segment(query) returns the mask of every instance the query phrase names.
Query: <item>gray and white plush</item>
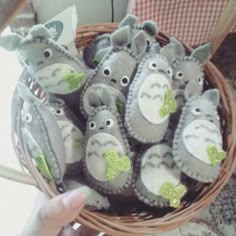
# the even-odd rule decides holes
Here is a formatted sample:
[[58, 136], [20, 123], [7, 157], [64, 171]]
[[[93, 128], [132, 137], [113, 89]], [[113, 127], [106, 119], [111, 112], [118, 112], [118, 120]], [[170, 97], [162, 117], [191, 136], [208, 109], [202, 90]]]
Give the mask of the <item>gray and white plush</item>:
[[[161, 110], [165, 102], [165, 94], [167, 91], [171, 91], [172, 71], [169, 61], [171, 59], [169, 54], [169, 47], [173, 47], [173, 45], [169, 45], [160, 49], [159, 44], [153, 45], [154, 52], [147, 54], [141, 61], [134, 79], [129, 89], [125, 114], [125, 125], [130, 135], [142, 143], [155, 143], [162, 140], [168, 126], [169, 118], [169, 113], [162, 117]], [[168, 60], [167, 56], [168, 53]]]
[[138, 63], [141, 57], [145, 53], [146, 45], [144, 35], [141, 31], [135, 38], [134, 38], [130, 49], [125, 46], [129, 40], [130, 36], [129, 27], [123, 27], [117, 31], [112, 36], [112, 49], [106, 49], [109, 51], [103, 59], [99, 64], [95, 70], [94, 74], [89, 78], [84, 87], [81, 94], [80, 107], [83, 114], [86, 118], [86, 114], [90, 113], [88, 101], [88, 97], [90, 93], [95, 93], [99, 94], [104, 88], [108, 90], [112, 95], [115, 99], [116, 103], [124, 105], [126, 101], [126, 97], [129, 85], [133, 77]]
[[68, 50], [67, 50], [52, 39], [52, 35], [44, 25], [34, 25], [31, 29], [26, 37], [23, 37], [17, 34], [12, 34], [0, 37], [0, 45], [10, 51], [16, 50], [31, 76], [48, 92], [56, 94], [68, 94], [79, 89], [86, 81], [87, 75], [84, 65], [81, 60], [70, 54]]
[[157, 144], [148, 148], [142, 152], [137, 159], [134, 165], [134, 177], [132, 181], [132, 185], [137, 196], [139, 200], [151, 206], [160, 207], [167, 207], [169, 204], [169, 200], [163, 198], [160, 190], [162, 185], [166, 183], [170, 183], [175, 186], [181, 183], [181, 172], [179, 168], [175, 164], [172, 157], [172, 151], [171, 147], [163, 143], [164, 144]]
[[106, 210], [110, 207], [110, 203], [107, 197], [106, 196], [101, 194], [95, 190], [87, 186], [81, 178], [74, 180], [65, 180], [65, 188], [68, 192], [69, 191], [86, 186], [88, 189], [89, 193], [85, 206], [91, 210]]
[[[41, 155], [45, 159], [53, 180], [58, 185], [62, 186], [63, 178], [65, 171], [65, 151], [63, 139], [58, 125], [55, 118], [52, 114], [48, 107], [45, 106], [39, 99], [34, 96], [26, 86], [22, 83], [18, 83], [17, 87], [20, 95], [24, 101], [21, 117], [21, 123], [22, 121], [21, 130], [22, 128], [23, 141], [28, 149], [29, 153], [31, 157], [37, 164], [42, 161], [38, 160]], [[41, 170], [42, 175], [45, 173], [39, 167], [40, 172]], [[46, 178], [49, 176], [43, 176]]]
[[145, 21], [141, 24], [136, 24], [137, 18], [133, 15], [127, 15], [120, 23], [118, 29], [114, 31], [112, 34], [105, 34], [96, 36], [96, 37], [89, 45], [84, 51], [84, 58], [89, 67], [94, 68], [98, 65], [106, 54], [107, 53], [107, 49], [112, 48], [112, 41], [111, 39], [113, 34], [116, 34], [116, 31], [118, 31], [122, 28], [124, 27], [129, 29], [130, 35], [129, 40], [125, 42], [124, 42], [127, 47], [131, 47], [130, 46], [135, 37], [141, 32], [143, 33], [146, 44], [147, 45], [146, 50], [149, 50], [150, 46], [154, 43], [156, 42], [156, 35], [158, 34], [159, 30], [155, 22], [149, 20]]
[[67, 106], [63, 100], [51, 95], [50, 94], [49, 101], [49, 105], [54, 116], [61, 131], [61, 134], [63, 138], [65, 149], [66, 174], [72, 175], [77, 174], [82, 171], [82, 160], [84, 157], [84, 136], [85, 128], [82, 123]]
[[107, 175], [108, 162], [106, 160], [106, 152], [111, 150], [116, 152], [120, 158], [126, 157], [131, 158], [129, 145], [119, 116], [116, 110], [116, 106], [108, 91], [104, 90], [100, 97], [96, 94], [92, 94], [88, 97], [91, 111], [88, 115], [85, 148], [85, 157], [84, 166], [85, 180], [90, 186], [99, 191], [108, 194], [115, 194], [120, 193], [126, 189], [131, 182], [132, 168], [132, 163], [130, 163], [131, 166], [129, 170], [120, 172], [112, 181], [108, 180]]
[[182, 113], [174, 136], [173, 145], [173, 156], [176, 163], [186, 175], [201, 182], [211, 182], [216, 179], [220, 169], [220, 161], [216, 166], [212, 166], [209, 158], [208, 149], [209, 145], [215, 146], [220, 152], [223, 147], [219, 116], [217, 112], [217, 107], [219, 104], [219, 91], [216, 89], [206, 90], [201, 96], [193, 96], [188, 99], [182, 110]]

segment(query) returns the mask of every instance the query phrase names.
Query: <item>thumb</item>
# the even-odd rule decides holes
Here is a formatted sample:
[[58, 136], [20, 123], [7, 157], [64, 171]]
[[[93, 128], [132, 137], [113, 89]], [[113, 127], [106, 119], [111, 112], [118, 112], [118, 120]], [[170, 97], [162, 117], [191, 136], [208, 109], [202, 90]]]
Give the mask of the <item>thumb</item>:
[[75, 219], [82, 209], [90, 192], [89, 187], [81, 187], [81, 188], [71, 191], [55, 197], [44, 204], [40, 209], [36, 215], [34, 219], [30, 228], [34, 230], [32, 234], [29, 234], [29, 236], [33, 235], [36, 236], [56, 236], [60, 232], [63, 227], [68, 224]]

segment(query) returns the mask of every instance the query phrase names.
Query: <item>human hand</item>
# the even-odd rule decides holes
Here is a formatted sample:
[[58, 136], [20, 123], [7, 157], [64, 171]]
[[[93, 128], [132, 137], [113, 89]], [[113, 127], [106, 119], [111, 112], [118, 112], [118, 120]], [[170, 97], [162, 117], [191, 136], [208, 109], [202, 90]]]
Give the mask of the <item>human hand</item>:
[[41, 204], [42, 201], [36, 203], [42, 206], [38, 206], [34, 209], [34, 213], [22, 232], [19, 236], [70, 236], [89, 235], [97, 235], [98, 232], [91, 230], [90, 229], [91, 233], [86, 232], [84, 235], [84, 227], [76, 231], [71, 228], [68, 224], [74, 220], [83, 208], [87, 198], [90, 192], [88, 187], [81, 187], [81, 188], [62, 194], [50, 200], [46, 200], [44, 196], [44, 202], [45, 203]]

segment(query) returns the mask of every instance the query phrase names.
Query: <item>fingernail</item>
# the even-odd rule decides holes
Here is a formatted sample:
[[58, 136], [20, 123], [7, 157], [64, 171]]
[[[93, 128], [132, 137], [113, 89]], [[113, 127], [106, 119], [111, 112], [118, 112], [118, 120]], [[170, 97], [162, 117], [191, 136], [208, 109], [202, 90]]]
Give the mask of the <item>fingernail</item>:
[[84, 205], [86, 201], [88, 196], [90, 193], [90, 189], [88, 187], [84, 186], [80, 188], [67, 193], [62, 199], [63, 203], [67, 209], [74, 209]]

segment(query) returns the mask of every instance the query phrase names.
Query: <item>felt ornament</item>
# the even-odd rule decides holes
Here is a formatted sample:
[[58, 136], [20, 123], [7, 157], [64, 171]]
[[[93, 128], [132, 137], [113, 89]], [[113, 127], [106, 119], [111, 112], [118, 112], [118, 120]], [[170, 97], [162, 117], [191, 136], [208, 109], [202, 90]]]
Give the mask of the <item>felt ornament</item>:
[[56, 120], [61, 132], [63, 138], [65, 149], [65, 154], [66, 160], [65, 158], [66, 168], [66, 174], [73, 175], [77, 174], [82, 171], [82, 160], [84, 156], [84, 148], [83, 144], [84, 144], [83, 124], [67, 106], [63, 100], [56, 97], [50, 94], [49, 99], [49, 103], [50, 109]]
[[141, 32], [133, 39], [132, 44], [130, 49], [125, 46], [126, 42], [128, 42], [130, 36], [128, 27], [122, 27], [112, 35], [112, 46], [113, 46], [111, 50], [108, 49], [108, 52], [101, 62], [96, 68], [94, 73], [87, 81], [82, 91], [80, 101], [80, 106], [82, 114], [86, 117], [88, 113], [90, 113], [88, 101], [88, 97], [90, 93], [95, 93], [99, 94], [104, 89], [108, 90], [118, 105], [117, 106], [121, 108], [125, 106], [127, 91], [138, 63], [142, 55], [145, 53], [146, 45], [143, 33]]
[[219, 103], [219, 91], [216, 89], [206, 90], [201, 96], [193, 96], [188, 99], [182, 111], [179, 123], [175, 132], [173, 143], [173, 156], [176, 163], [183, 172], [190, 177], [199, 181], [207, 183], [216, 179], [220, 170], [220, 164], [226, 155], [223, 149], [223, 144], [219, 116], [217, 112], [217, 107]]
[[55, 118], [52, 114], [49, 108], [33, 95], [27, 87], [22, 83], [18, 83], [17, 87], [20, 95], [24, 101], [21, 117], [21, 128], [23, 137], [23, 141], [31, 157], [34, 161], [39, 170], [45, 179], [55, 182], [60, 188], [63, 188], [63, 178], [65, 171], [65, 151], [63, 139], [58, 125]]
[[167, 129], [170, 115], [176, 111], [176, 103], [174, 99], [171, 86], [172, 74], [172, 70], [165, 53], [169, 46], [169, 45], [161, 49], [157, 45], [156, 49], [160, 49], [160, 53], [150, 53], [144, 57], [141, 61], [134, 79], [129, 89], [125, 114], [125, 124], [130, 135], [140, 142], [145, 143], [155, 143], [162, 140]]
[[165, 207], [169, 206], [177, 208], [179, 206], [181, 199], [187, 191], [186, 187], [181, 183], [181, 171], [175, 164], [172, 157], [172, 152], [171, 147], [163, 143], [159, 143], [148, 148], [142, 151], [136, 160], [134, 166], [134, 177], [132, 181], [132, 185], [137, 196], [139, 200], [143, 202], [148, 205], [158, 207]]
[[112, 40], [113, 34], [116, 34], [116, 31], [120, 31], [121, 28], [127, 28], [129, 31], [130, 36], [128, 42], [126, 39], [123, 43], [123, 45], [125, 45], [129, 48], [132, 43], [133, 39], [141, 32], [143, 33], [145, 42], [146, 42], [146, 50], [149, 50], [150, 46], [154, 43], [156, 42], [156, 35], [158, 34], [159, 30], [155, 22], [149, 20], [145, 21], [141, 24], [136, 24], [136, 22], [137, 18], [133, 15], [127, 15], [120, 23], [118, 29], [116, 30], [111, 34], [104, 34], [96, 36], [96, 37], [89, 45], [84, 51], [84, 57], [85, 61], [90, 68], [95, 68], [102, 60], [108, 50], [106, 49], [111, 49], [112, 47]]
[[131, 181], [132, 169], [132, 164], [130, 158], [131, 158], [129, 145], [119, 116], [117, 112], [115, 103], [108, 91], [104, 90], [100, 96], [96, 94], [92, 94], [88, 97], [91, 111], [88, 115], [85, 146], [84, 172], [86, 182], [93, 188], [101, 192], [108, 194], [115, 194], [120, 193], [128, 187]]
[[90, 187], [87, 186], [83, 179], [79, 176], [80, 177], [72, 180], [65, 180], [65, 188], [68, 192], [69, 191], [86, 186], [88, 190], [89, 194], [85, 204], [86, 209], [87, 208], [89, 208], [89, 210], [106, 210], [110, 207], [110, 203], [108, 198]]
[[55, 94], [68, 94], [79, 89], [85, 82], [87, 78], [87, 72], [83, 63], [83, 62], [73, 55], [66, 49], [54, 40], [52, 35], [44, 25], [35, 25], [30, 30], [27, 36], [23, 37], [17, 34], [12, 34], [0, 37], [0, 45], [10, 51], [12, 50], [16, 50], [31, 76], [39, 83], [42, 88], [48, 92]]

